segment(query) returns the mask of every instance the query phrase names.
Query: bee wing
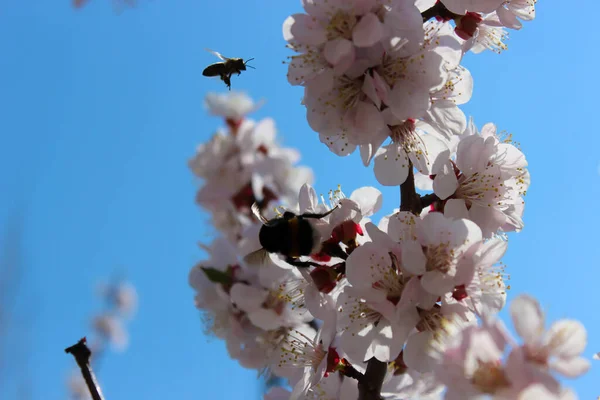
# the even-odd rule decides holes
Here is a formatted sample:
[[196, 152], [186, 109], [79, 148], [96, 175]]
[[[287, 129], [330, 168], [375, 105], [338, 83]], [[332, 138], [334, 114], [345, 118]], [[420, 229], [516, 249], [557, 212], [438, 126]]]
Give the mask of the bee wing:
[[230, 59], [228, 58], [223, 56], [219, 53], [215, 51], [211, 50], [207, 48], [205, 48], [205, 50], [215, 55], [220, 59], [224, 61], [226, 61]]
[[264, 265], [269, 254], [264, 248], [260, 249], [255, 251], [248, 254], [243, 258], [244, 262], [248, 264], [249, 265]]
[[269, 222], [261, 213], [258, 204], [255, 202], [254, 202], [251, 207], [251, 209], [253, 213], [263, 224], [267, 224]]

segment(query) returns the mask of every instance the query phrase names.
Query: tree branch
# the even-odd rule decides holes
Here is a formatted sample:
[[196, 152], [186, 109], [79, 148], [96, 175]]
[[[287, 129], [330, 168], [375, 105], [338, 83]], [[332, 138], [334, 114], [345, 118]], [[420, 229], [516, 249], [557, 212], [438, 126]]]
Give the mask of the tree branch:
[[87, 385], [93, 400], [104, 400], [102, 393], [90, 365], [90, 358], [92, 353], [86, 344], [86, 338], [84, 337], [76, 343], [76, 344], [65, 349], [65, 352], [73, 355], [82, 372], [82, 375]]
[[426, 10], [421, 13], [424, 22], [426, 22], [430, 19], [434, 17], [440, 17], [446, 21], [460, 17], [461, 15], [450, 12], [444, 5], [441, 1], [438, 0], [433, 6]]
[[439, 200], [438, 196], [434, 193], [430, 194], [428, 194], [420, 197], [421, 206], [421, 210], [427, 207], [428, 207], [435, 202]]
[[360, 382], [360, 381], [364, 379], [364, 375], [358, 371], [351, 365], [345, 365], [341, 372], [344, 376], [352, 378]]
[[387, 370], [387, 363], [379, 361], [375, 358], [371, 358], [368, 363], [366, 371], [363, 377], [358, 382], [359, 395], [358, 400], [381, 400], [381, 396], [380, 393]]
[[401, 200], [400, 211], [408, 211], [418, 215], [421, 213], [422, 209], [420, 196], [416, 192], [414, 180], [413, 166], [412, 161], [409, 161], [409, 165], [408, 168], [409, 170], [407, 178], [404, 183], [402, 183], [400, 187], [401, 191]]

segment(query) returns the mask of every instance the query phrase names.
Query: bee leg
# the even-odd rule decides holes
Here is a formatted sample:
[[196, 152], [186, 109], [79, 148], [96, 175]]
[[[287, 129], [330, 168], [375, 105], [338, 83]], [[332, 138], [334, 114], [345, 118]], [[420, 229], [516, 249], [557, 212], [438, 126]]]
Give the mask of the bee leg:
[[339, 207], [337, 206], [330, 210], [325, 213], [320, 214], [314, 213], [310, 213], [302, 214], [301, 216], [305, 218], [321, 219], [330, 214], [336, 209]]
[[289, 264], [295, 266], [299, 268], [307, 268], [311, 266], [319, 267], [321, 266], [320, 264], [308, 261], [299, 261], [290, 257], [288, 257], [284, 260]]

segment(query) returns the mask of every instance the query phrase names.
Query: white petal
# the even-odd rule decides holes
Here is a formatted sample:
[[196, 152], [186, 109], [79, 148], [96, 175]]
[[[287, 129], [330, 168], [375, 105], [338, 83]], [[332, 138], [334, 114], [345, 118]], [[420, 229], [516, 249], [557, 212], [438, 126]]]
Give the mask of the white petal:
[[251, 312], [259, 309], [266, 300], [268, 296], [268, 292], [266, 290], [240, 283], [236, 283], [231, 287], [230, 294], [232, 302], [236, 304], [237, 307], [246, 312]]
[[354, 44], [358, 47], [368, 47], [377, 43], [383, 35], [383, 27], [377, 16], [372, 13], [366, 13], [361, 19], [357, 25], [353, 28], [352, 36]]
[[424, 331], [412, 335], [408, 338], [403, 355], [403, 360], [408, 367], [422, 373], [426, 373], [432, 371], [436, 361], [431, 354], [430, 347], [430, 343], [434, 340], [432, 332]]
[[410, 118], [417, 118], [423, 116], [429, 107], [430, 101], [429, 92], [421, 86], [418, 86], [414, 83], [402, 80], [396, 83], [389, 94], [389, 105], [393, 113], [398, 119], [403, 120]]
[[417, 275], [421, 275], [425, 273], [426, 269], [426, 264], [427, 260], [424, 254], [422, 249], [421, 244], [416, 241], [409, 240], [401, 242], [402, 254], [402, 264], [405, 269], [412, 274]]
[[361, 101], [354, 109], [355, 114], [351, 124], [355, 130], [351, 135], [351, 141], [356, 144], [366, 144], [371, 142], [372, 138], [381, 136], [379, 132], [384, 131], [387, 136], [387, 127], [382, 116], [380, 111], [370, 102]]
[[364, 217], [370, 216], [378, 212], [381, 208], [383, 199], [382, 194], [379, 190], [373, 187], [363, 187], [356, 190], [350, 195], [350, 199], [356, 202], [360, 207], [361, 212]]
[[424, 134], [420, 136], [424, 151], [422, 154], [413, 152], [409, 153], [409, 155], [416, 169], [423, 174], [428, 174], [432, 173], [434, 165], [442, 165], [449, 160], [450, 152], [446, 144], [442, 141], [433, 135], [428, 134]]
[[354, 49], [352, 44], [349, 40], [341, 38], [337, 38], [327, 42], [324, 48], [324, 55], [327, 61], [332, 65], [338, 64], [342, 61], [347, 57], [353, 53]]
[[299, 194], [299, 207], [300, 213], [304, 213], [310, 211], [315, 211], [318, 204], [318, 198], [315, 190], [312, 186], [308, 184], [304, 184], [301, 188]]
[[442, 200], [444, 200], [453, 195], [458, 187], [458, 181], [454, 172], [452, 166], [444, 166], [444, 172], [436, 175], [433, 181], [433, 189], [435, 194]]
[[388, 274], [391, 267], [391, 258], [385, 249], [372, 242], [368, 242], [353, 251], [346, 261], [346, 276], [349, 282], [355, 287], [360, 289], [371, 290], [373, 284], [385, 279], [386, 274]]
[[295, 41], [304, 45], [316, 46], [324, 43], [327, 39], [326, 32], [319, 23], [310, 16], [305, 14], [293, 14], [284, 21], [283, 28], [283, 33], [285, 41]]
[[587, 344], [587, 333], [585, 328], [579, 321], [569, 320], [561, 320], [552, 324], [544, 338], [544, 343], [548, 343], [551, 347], [552, 354], [558, 357], [564, 358], [575, 357], [580, 355], [584, 351]]
[[438, 271], [429, 271], [423, 275], [421, 279], [421, 283], [424, 289], [432, 294], [443, 295], [449, 292], [454, 288], [455, 284], [453, 277]]
[[249, 319], [253, 325], [265, 330], [272, 330], [281, 327], [282, 319], [274, 310], [261, 308], [247, 314]]
[[477, 264], [480, 266], [491, 266], [499, 262], [506, 252], [508, 246], [508, 242], [499, 238], [495, 238], [488, 241], [482, 245], [477, 254]]
[[364, 80], [362, 90], [378, 109], [381, 107], [381, 99], [378, 95], [373, 77], [368, 73], [364, 75]]
[[520, 295], [512, 301], [510, 308], [510, 312], [515, 329], [520, 337], [524, 340], [526, 344], [533, 343], [544, 334], [544, 315], [537, 301], [528, 295]]
[[376, 152], [374, 163], [374, 173], [379, 183], [385, 186], [397, 186], [403, 183], [406, 179], [408, 175], [409, 161], [407, 156], [401, 145], [393, 143], [382, 147]]
[[576, 358], [562, 359], [557, 359], [550, 362], [550, 367], [561, 374], [567, 377], [571, 378], [575, 378], [580, 376], [584, 374], [589, 370], [590, 366], [590, 362], [586, 359], [581, 357]]
[[460, 199], [449, 199], [444, 206], [444, 216], [454, 219], [467, 218], [469, 217], [469, 214], [466, 205], [465, 201]]

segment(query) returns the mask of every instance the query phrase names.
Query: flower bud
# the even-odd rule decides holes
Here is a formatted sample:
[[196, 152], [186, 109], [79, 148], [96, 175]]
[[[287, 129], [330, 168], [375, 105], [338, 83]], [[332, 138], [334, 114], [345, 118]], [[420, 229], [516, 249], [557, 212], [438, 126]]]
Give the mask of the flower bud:
[[467, 14], [461, 17], [456, 19], [456, 25], [455, 32], [460, 38], [464, 40], [468, 40], [473, 37], [479, 25], [482, 20], [482, 16], [478, 13], [472, 12], [467, 12]]
[[329, 293], [335, 288], [336, 284], [337, 273], [330, 267], [322, 266], [324, 267], [318, 267], [312, 270], [310, 274], [318, 290], [323, 293]]

